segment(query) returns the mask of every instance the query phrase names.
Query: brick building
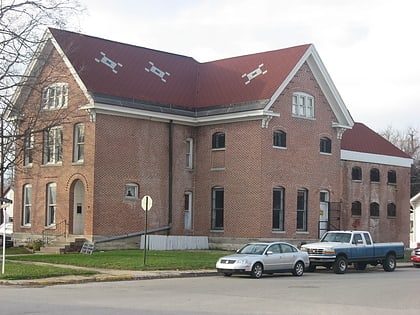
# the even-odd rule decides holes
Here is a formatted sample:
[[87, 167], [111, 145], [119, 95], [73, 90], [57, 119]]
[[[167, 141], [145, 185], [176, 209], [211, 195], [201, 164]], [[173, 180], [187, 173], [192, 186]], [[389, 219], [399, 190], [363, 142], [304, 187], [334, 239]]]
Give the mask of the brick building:
[[[312, 44], [204, 63], [199, 63], [192, 58], [120, 43], [61, 30], [49, 29], [46, 33], [46, 40], [27, 72], [35, 78], [32, 88], [21, 89], [15, 96], [15, 105], [26, 109], [21, 128], [25, 129], [25, 122], [40, 105], [43, 119], [62, 113], [66, 113], [56, 126], [47, 128], [41, 133], [27, 131], [24, 156], [17, 168], [15, 184], [14, 222], [15, 238], [22, 240], [56, 230], [64, 221], [69, 233], [95, 240], [116, 236], [136, 234], [144, 230], [144, 213], [140, 205], [142, 196], [149, 195], [153, 198], [153, 208], [148, 214], [148, 228], [172, 235], [208, 236], [212, 244], [240, 242], [250, 239], [283, 239], [296, 243], [315, 239], [327, 229], [350, 229], [361, 228], [371, 230], [378, 241], [389, 239], [403, 241], [408, 245], [409, 221], [409, 174], [411, 159], [364, 125], [355, 124]], [[365, 175], [373, 168], [388, 179], [373, 183]], [[359, 167], [364, 176], [356, 180], [351, 176], [353, 167]], [[360, 141], [366, 145], [351, 145]]]

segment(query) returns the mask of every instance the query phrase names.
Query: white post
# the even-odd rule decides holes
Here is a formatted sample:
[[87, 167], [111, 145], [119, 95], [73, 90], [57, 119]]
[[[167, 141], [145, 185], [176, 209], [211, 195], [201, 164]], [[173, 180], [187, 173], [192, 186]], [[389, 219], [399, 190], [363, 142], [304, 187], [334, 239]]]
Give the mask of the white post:
[[12, 202], [12, 200], [5, 198], [1, 198], [1, 203], [2, 201], [1, 208], [3, 212], [3, 218], [4, 220], [3, 229], [2, 252], [2, 274], [6, 273], [5, 272], [5, 262], [6, 242], [6, 222], [7, 224], [6, 215], [6, 209]]
[[5, 272], [5, 257], [6, 245], [5, 247], [6, 241], [6, 207], [3, 205], [2, 204], [3, 218], [4, 218], [3, 231], [2, 249], [2, 274], [6, 273]]

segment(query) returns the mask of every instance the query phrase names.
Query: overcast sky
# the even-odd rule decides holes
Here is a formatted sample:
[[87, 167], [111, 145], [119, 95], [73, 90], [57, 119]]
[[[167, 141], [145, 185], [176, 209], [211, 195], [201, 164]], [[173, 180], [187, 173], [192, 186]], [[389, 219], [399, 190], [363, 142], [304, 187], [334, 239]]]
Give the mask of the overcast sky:
[[118, 0], [83, 0], [83, 4], [87, 7], [87, 13], [80, 21], [81, 32], [86, 34], [140, 46], [188, 56], [202, 62], [310, 43], [314, 44], [331, 77], [355, 121], [362, 122], [379, 132], [390, 126], [401, 131], [409, 127], [420, 128], [420, 1], [416, 0]]

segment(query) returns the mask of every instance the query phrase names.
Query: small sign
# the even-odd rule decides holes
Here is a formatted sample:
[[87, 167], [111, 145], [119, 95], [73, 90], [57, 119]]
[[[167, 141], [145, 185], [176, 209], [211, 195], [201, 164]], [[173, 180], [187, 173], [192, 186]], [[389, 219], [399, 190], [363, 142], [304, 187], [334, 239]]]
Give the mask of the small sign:
[[152, 198], [150, 196], [146, 195], [142, 198], [141, 202], [141, 206], [144, 211], [149, 211], [151, 209], [153, 202]]
[[82, 254], [87, 254], [91, 255], [93, 253], [94, 247], [94, 243], [84, 242], [84, 243], [80, 252]]

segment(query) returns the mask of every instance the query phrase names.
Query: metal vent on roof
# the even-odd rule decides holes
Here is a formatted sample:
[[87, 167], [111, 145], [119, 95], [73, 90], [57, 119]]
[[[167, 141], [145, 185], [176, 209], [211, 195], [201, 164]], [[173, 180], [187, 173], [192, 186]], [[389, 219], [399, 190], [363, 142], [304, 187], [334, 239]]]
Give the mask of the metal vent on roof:
[[161, 81], [165, 82], [165, 83], [167, 82], [165, 78], [165, 76], [170, 76], [170, 73], [167, 72], [160, 69], [156, 67], [152, 61], [149, 61], [150, 67], [151, 68], [145, 68], [145, 71], [153, 73], [159, 77], [160, 77]]
[[99, 63], [100, 62], [104, 64], [110, 68], [111, 68], [113, 73], [118, 73], [116, 69], [117, 66], [121, 67], [124, 66], [120, 63], [114, 61], [107, 57], [105, 53], [101, 51], [100, 54], [102, 55], [101, 59], [95, 58], [95, 61]]
[[265, 64], [260, 64], [256, 69], [248, 73], [243, 74], [242, 77], [243, 78], [247, 77], [247, 81], [245, 81], [246, 86], [248, 84], [254, 79], [260, 75], [262, 75], [266, 74], [268, 70], [262, 70], [262, 68], [264, 65]]

